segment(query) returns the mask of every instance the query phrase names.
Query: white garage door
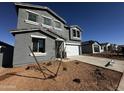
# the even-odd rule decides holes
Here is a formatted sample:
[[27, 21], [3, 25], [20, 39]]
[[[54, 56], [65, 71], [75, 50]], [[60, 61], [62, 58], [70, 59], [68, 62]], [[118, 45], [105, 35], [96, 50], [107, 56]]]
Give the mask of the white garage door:
[[70, 45], [66, 45], [66, 50], [67, 56], [74, 56], [79, 55], [79, 46]]

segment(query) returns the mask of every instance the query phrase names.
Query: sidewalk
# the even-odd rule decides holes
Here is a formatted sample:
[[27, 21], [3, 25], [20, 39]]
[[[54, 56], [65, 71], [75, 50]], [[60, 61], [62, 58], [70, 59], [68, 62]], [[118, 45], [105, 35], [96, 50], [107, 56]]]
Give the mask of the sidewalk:
[[84, 56], [80, 55], [82, 56], [74, 56], [68, 57], [71, 59], [80, 61], [90, 64], [102, 67], [106, 68], [117, 71], [122, 72], [124, 71], [124, 61], [117, 60], [113, 59], [115, 63], [111, 66], [105, 67], [106, 64], [110, 61], [111, 61], [111, 59], [105, 58], [96, 57], [88, 56]]

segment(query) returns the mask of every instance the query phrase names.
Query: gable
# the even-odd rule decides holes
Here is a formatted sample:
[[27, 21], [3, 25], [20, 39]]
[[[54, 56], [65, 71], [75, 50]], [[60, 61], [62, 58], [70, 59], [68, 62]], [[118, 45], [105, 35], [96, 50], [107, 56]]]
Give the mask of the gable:
[[36, 11], [37, 10], [41, 11], [45, 11], [52, 15], [53, 16], [58, 20], [65, 24], [66, 22], [66, 21], [53, 11], [47, 7], [39, 6], [40, 5], [35, 5], [24, 3], [15, 3], [16, 8], [17, 12], [18, 15], [18, 9], [20, 8], [27, 9], [31, 9]]
[[100, 45], [96, 42], [94, 42], [93, 45]]

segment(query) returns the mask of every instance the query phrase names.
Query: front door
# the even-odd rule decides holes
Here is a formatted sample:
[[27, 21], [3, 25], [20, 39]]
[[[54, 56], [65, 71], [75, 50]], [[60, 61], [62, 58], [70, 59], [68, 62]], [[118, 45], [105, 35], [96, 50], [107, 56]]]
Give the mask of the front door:
[[[61, 50], [62, 48], [64, 48], [63, 41], [57, 41], [55, 42], [55, 46], [56, 46], [55, 51], [56, 51], [56, 58], [60, 58], [61, 57]], [[61, 49], [60, 48], [61, 48]]]

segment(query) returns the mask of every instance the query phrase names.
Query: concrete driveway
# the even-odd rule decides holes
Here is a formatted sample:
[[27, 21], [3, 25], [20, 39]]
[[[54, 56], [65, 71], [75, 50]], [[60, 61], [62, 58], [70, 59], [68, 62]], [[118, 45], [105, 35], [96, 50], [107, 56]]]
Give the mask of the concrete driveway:
[[75, 60], [81, 61], [87, 63], [91, 64], [102, 67], [106, 68], [117, 71], [122, 72], [124, 71], [124, 61], [116, 60], [114, 58], [114, 62], [116, 62], [111, 66], [105, 67], [106, 64], [110, 61], [112, 60], [107, 58], [94, 57], [90, 56], [86, 56], [80, 55], [82, 56], [73, 56], [69, 57], [70, 59]]
[[[113, 59], [115, 63], [114, 62], [113, 66], [111, 66], [105, 67], [106, 64], [110, 61], [111, 61], [111, 59], [105, 58], [96, 57], [88, 56], [84, 56], [80, 55], [82, 56], [74, 56], [68, 57], [72, 60], [76, 60], [84, 62], [90, 64], [102, 67], [117, 71], [122, 72], [124, 73], [124, 67], [124, 61], [117, 60]], [[123, 73], [122, 79], [121, 77], [120, 83], [118, 87], [119, 92], [120, 91], [124, 91], [124, 75]]]

